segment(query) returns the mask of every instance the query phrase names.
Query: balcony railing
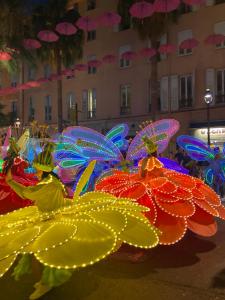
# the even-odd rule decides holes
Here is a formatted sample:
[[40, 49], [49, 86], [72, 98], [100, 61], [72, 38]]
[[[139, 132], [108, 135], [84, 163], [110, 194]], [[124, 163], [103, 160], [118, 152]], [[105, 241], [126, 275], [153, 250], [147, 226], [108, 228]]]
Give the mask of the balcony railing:
[[225, 103], [225, 95], [216, 95], [216, 104]]
[[125, 115], [130, 113], [131, 112], [131, 108], [128, 106], [121, 106], [120, 109], [120, 115]]
[[192, 98], [188, 98], [186, 99], [180, 99], [179, 102], [179, 108], [181, 109], [185, 108], [189, 108], [192, 107], [193, 103], [193, 99]]

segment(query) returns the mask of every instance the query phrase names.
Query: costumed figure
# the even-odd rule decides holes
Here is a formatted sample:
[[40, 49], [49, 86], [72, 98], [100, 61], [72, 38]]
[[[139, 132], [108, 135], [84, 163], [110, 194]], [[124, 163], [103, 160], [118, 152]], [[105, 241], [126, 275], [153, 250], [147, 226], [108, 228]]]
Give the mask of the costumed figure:
[[144, 205], [151, 210], [145, 213], [151, 223], [158, 228], [161, 233], [160, 237], [160, 244], [168, 245], [178, 242], [185, 234], [188, 229], [202, 236], [210, 236], [215, 234], [217, 230], [217, 225], [214, 217], [225, 218], [225, 209], [221, 204], [220, 199], [214, 191], [207, 185], [199, 179], [164, 168], [163, 164], [156, 158], [158, 147], [153, 141], [146, 136], [142, 138], [148, 155], [139, 162], [139, 173], [133, 174], [117, 171], [111, 176], [104, 178], [97, 183], [96, 190], [110, 193], [118, 197], [129, 197], [136, 200], [139, 204]]
[[27, 174], [25, 171], [29, 164], [24, 159], [20, 158], [19, 153], [20, 149], [14, 139], [10, 138], [9, 142], [9, 146], [5, 157], [3, 161], [2, 168], [0, 175], [0, 215], [32, 204], [31, 200], [26, 199], [23, 197], [21, 198], [8, 184], [5, 179], [6, 177], [6, 173], [10, 170], [15, 181], [20, 183], [26, 186], [32, 186], [37, 184], [37, 180], [34, 174]]
[[211, 148], [205, 143], [201, 140], [187, 135], [182, 135], [177, 138], [177, 143], [180, 147], [186, 151], [190, 158], [198, 162], [207, 162], [207, 166], [204, 171], [204, 177], [206, 182], [219, 194], [222, 187], [223, 187], [225, 180], [225, 146], [222, 152], [220, 151], [219, 147]]
[[19, 255], [23, 255], [14, 270], [13, 276], [18, 279], [25, 273], [30, 272], [31, 266], [31, 260], [34, 256], [44, 267], [41, 279], [35, 286], [35, 290], [29, 299], [37, 299], [52, 288], [60, 285], [69, 279], [74, 269], [91, 265], [103, 259], [119, 248], [122, 242], [142, 248], [152, 248], [158, 244], [158, 230], [149, 223], [143, 212], [148, 211], [146, 207], [138, 205], [130, 199], [123, 198], [119, 199], [112, 195], [101, 192], [90, 192], [80, 196], [90, 177], [95, 166], [95, 161], [91, 162], [81, 176], [72, 199], [67, 199], [64, 186], [57, 177], [52, 174], [53, 164], [51, 154], [53, 145], [46, 146], [43, 152], [39, 154], [33, 165], [37, 170], [37, 174], [42, 180], [34, 187], [25, 187], [13, 180], [10, 171], [7, 174], [7, 182], [21, 197], [30, 199], [34, 205], [5, 215], [0, 216], [0, 271], [1, 277], [8, 270]]
[[[132, 172], [136, 171], [137, 162], [147, 154], [141, 138], [146, 135], [150, 137], [157, 142], [159, 148], [157, 152], [162, 153], [167, 147], [171, 137], [178, 131], [179, 127], [178, 121], [171, 119], [164, 119], [149, 124], [145, 123], [140, 133], [135, 136], [127, 150], [128, 142], [125, 138], [128, 133], [128, 126], [124, 124], [120, 124], [116, 126], [105, 136], [92, 129], [78, 126], [67, 128], [58, 139], [57, 146], [54, 155], [54, 159], [59, 168], [59, 176], [66, 185], [71, 181], [74, 187], [72, 189], [76, 186], [76, 180], [78, 180], [88, 163], [93, 160], [97, 161], [89, 186], [89, 188], [92, 188], [97, 178], [110, 174], [114, 168], [128, 172]], [[188, 171], [180, 166], [174, 161], [162, 158], [163, 161], [168, 168], [178, 171], [182, 173], [187, 173]], [[125, 151], [127, 155], [123, 155]]]

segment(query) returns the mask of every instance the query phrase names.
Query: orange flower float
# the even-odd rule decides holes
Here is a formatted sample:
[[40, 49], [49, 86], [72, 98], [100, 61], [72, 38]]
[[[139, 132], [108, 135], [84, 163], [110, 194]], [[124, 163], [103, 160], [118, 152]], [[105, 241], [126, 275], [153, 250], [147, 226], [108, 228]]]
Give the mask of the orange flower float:
[[141, 205], [147, 206], [151, 210], [145, 213], [151, 223], [161, 231], [160, 239], [160, 243], [166, 245], [173, 244], [179, 241], [184, 236], [188, 229], [199, 235], [207, 237], [214, 235], [217, 231], [217, 224], [214, 217], [219, 217], [225, 219], [225, 209], [222, 205], [220, 199], [215, 192], [200, 179], [186, 175], [164, 168], [162, 163], [154, 156], [157, 150], [156, 145], [152, 146], [148, 140], [148, 156], [139, 162], [139, 173], [130, 174], [122, 171], [114, 171], [114, 175], [101, 179], [96, 185], [96, 189], [113, 194], [118, 197], [127, 197], [135, 199]]

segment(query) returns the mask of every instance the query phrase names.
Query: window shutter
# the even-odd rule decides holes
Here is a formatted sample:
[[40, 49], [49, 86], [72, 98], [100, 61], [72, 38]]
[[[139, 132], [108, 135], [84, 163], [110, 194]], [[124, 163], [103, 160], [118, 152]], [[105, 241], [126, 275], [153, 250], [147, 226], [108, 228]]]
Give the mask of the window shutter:
[[[160, 45], [161, 45], [167, 44], [167, 34], [166, 33], [162, 35], [160, 39]], [[165, 60], [167, 57], [167, 55], [165, 54], [160, 54], [160, 58], [161, 60]]]
[[168, 77], [164, 76], [166, 77], [162, 77], [160, 83], [160, 105], [161, 111], [165, 112], [168, 111]]
[[87, 114], [88, 106], [87, 108], [88, 96], [88, 92], [87, 90], [83, 90], [82, 95], [82, 110], [84, 118], [88, 117], [87, 116]]
[[171, 107], [171, 111], [177, 111], [179, 108], [179, 89], [178, 76], [176, 75], [174, 75], [170, 77], [170, 95]]
[[225, 21], [217, 23], [214, 25], [214, 31], [216, 34], [220, 34], [225, 35]]
[[212, 69], [207, 69], [206, 72], [206, 89], [210, 89], [211, 93], [212, 91], [213, 97], [213, 103], [214, 105], [215, 97], [215, 90], [216, 80], [215, 73], [215, 69], [214, 69], [210, 68]]

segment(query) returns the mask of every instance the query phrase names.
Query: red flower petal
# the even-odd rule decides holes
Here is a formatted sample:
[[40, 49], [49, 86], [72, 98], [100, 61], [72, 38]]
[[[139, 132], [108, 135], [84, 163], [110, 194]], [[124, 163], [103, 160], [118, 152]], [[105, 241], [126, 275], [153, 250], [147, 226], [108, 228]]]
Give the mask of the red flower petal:
[[160, 240], [160, 244], [169, 245], [169, 244], [173, 244], [179, 241], [183, 237], [186, 232], [187, 228], [187, 224], [186, 220], [187, 219], [174, 217], [164, 212], [158, 208], [157, 209], [157, 219], [155, 225], [161, 232], [161, 235], [159, 236]]
[[214, 235], [217, 231], [217, 225], [213, 217], [214, 216], [212, 216], [200, 208], [198, 207], [196, 207], [196, 211], [194, 215], [187, 220], [188, 228], [195, 233], [202, 236], [208, 237]]
[[145, 195], [137, 200], [137, 202], [141, 205], [148, 207], [151, 210], [149, 211], [144, 213], [144, 214], [149, 220], [152, 224], [154, 224], [156, 220], [157, 216], [157, 210], [155, 204], [152, 199], [151, 196], [146, 193]]
[[195, 212], [195, 207], [193, 203], [192, 202], [180, 200], [174, 203], [171, 203], [160, 201], [160, 198], [156, 197], [155, 196], [155, 200], [158, 206], [165, 212], [175, 217], [179, 217], [183, 218], [192, 216]]

